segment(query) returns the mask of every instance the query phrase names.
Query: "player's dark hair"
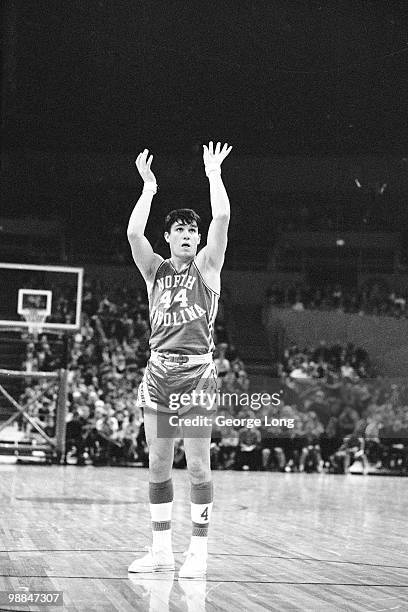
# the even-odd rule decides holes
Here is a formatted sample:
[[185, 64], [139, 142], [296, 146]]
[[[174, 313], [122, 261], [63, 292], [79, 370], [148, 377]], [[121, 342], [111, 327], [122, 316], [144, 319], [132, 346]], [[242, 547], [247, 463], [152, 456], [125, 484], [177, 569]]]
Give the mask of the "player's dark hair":
[[186, 225], [196, 223], [199, 228], [201, 220], [199, 215], [192, 209], [183, 208], [171, 211], [165, 218], [164, 225], [164, 232], [170, 233], [171, 227], [175, 222], [179, 222]]

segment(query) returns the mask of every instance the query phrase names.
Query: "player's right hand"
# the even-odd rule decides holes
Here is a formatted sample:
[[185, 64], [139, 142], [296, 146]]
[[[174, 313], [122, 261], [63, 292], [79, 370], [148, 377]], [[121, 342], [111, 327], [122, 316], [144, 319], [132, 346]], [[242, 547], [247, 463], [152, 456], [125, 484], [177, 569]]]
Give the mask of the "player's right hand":
[[156, 182], [156, 179], [151, 169], [151, 164], [153, 159], [153, 155], [148, 156], [149, 151], [150, 150], [146, 149], [139, 154], [135, 162], [138, 171], [144, 182]]

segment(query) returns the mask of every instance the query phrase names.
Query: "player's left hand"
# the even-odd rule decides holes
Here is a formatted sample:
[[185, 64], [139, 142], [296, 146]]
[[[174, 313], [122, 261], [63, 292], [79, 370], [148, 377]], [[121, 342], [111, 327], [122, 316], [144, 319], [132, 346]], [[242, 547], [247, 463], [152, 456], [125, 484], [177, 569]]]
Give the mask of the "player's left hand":
[[229, 154], [233, 146], [228, 146], [227, 142], [221, 147], [221, 143], [217, 142], [214, 150], [213, 141], [210, 141], [208, 146], [203, 145], [203, 157], [205, 168], [206, 175], [209, 176], [210, 172], [217, 172], [219, 175], [221, 172], [221, 165], [224, 160]]

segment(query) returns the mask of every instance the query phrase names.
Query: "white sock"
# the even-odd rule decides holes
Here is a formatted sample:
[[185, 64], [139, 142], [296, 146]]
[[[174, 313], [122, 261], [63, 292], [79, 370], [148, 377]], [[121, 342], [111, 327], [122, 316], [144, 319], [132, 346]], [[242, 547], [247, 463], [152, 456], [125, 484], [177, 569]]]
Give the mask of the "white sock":
[[209, 502], [204, 504], [198, 504], [191, 502], [191, 516], [193, 527], [189, 550], [191, 552], [198, 555], [207, 556], [208, 538], [208, 529], [212, 511], [213, 502]]
[[172, 547], [172, 540], [171, 519], [173, 502], [166, 502], [168, 503], [154, 504], [150, 504], [150, 509], [152, 525], [153, 542], [152, 545], [153, 549], [163, 549], [171, 551]]

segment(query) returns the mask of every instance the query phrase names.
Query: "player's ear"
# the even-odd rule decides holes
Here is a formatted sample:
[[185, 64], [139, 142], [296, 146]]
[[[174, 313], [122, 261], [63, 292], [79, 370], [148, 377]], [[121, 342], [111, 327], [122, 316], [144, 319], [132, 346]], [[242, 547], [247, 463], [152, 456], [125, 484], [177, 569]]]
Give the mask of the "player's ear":
[[201, 235], [199, 232], [198, 236], [198, 240], [197, 244], [200, 244], [201, 240]]
[[170, 233], [166, 232], [164, 234], [165, 241], [168, 243], [169, 243], [169, 234]]

